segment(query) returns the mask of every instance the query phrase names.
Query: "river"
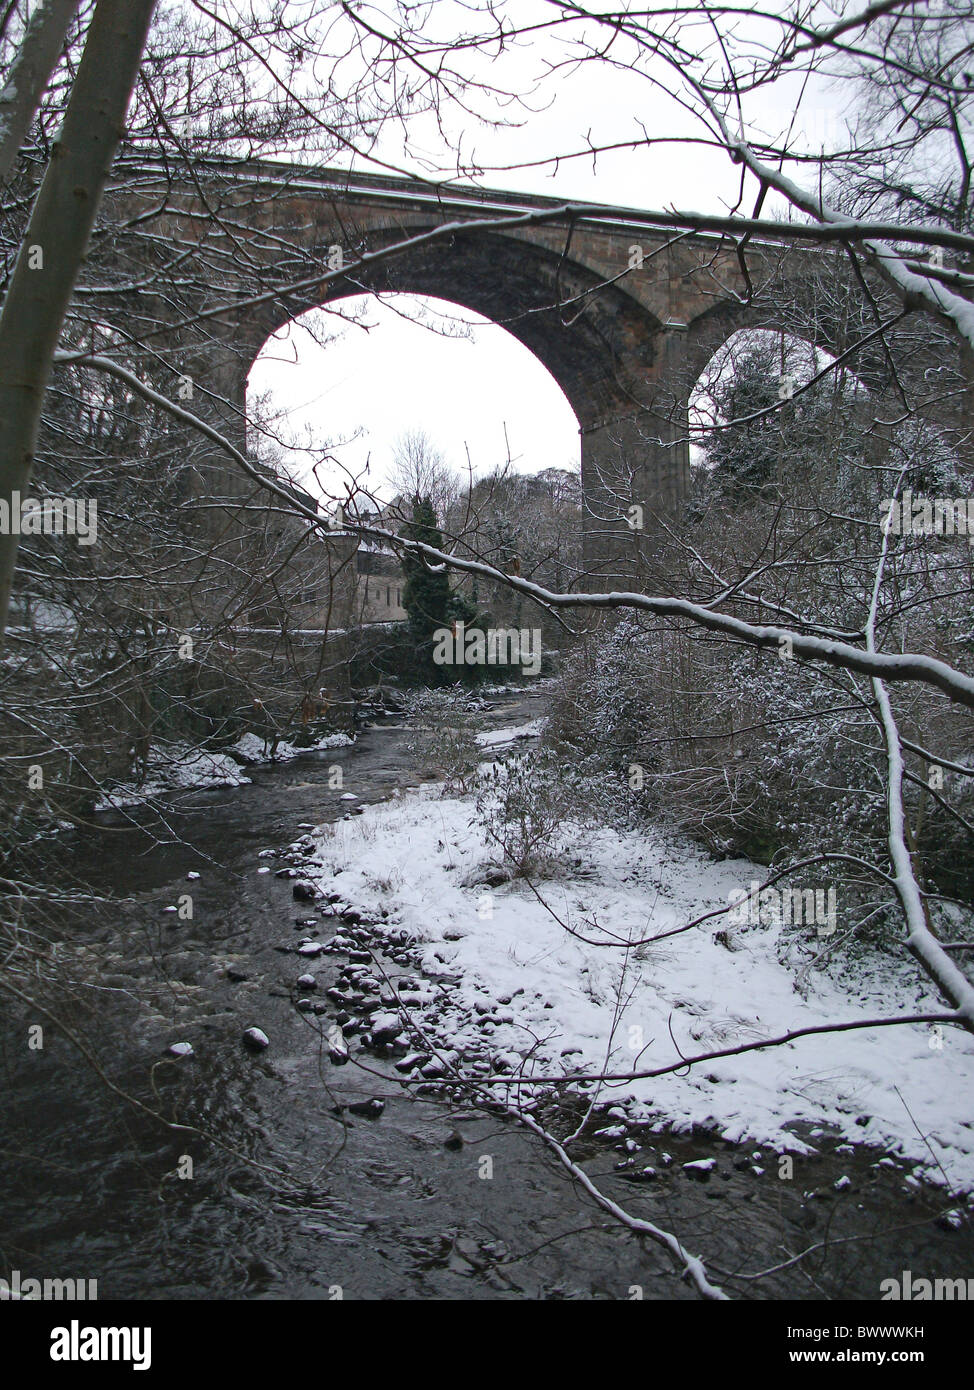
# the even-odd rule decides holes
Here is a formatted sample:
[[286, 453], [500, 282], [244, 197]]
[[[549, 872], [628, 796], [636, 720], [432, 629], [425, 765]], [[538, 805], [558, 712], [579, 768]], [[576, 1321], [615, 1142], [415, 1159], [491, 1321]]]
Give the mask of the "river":
[[[339, 818], [348, 808], [329, 783], [329, 767], [342, 764], [345, 788], [371, 803], [417, 781], [400, 726], [366, 729], [354, 745], [251, 770], [251, 785], [180, 794], [168, 815], [169, 832], [149, 832], [116, 812], [103, 813], [90, 831], [65, 833], [59, 849], [64, 880], [90, 885], [108, 900], [52, 921], [59, 970], [73, 990], [62, 1016], [90, 1050], [95, 1067], [47, 1020], [42, 1049], [24, 1043], [35, 1014], [7, 1017], [2, 1034], [0, 1274], [96, 1279], [101, 1299], [695, 1299], [664, 1250], [635, 1237], [595, 1210], [543, 1146], [514, 1123], [402, 1093], [392, 1063], [363, 1055], [342, 1068], [330, 1064], [323, 1035], [330, 1018], [297, 1012], [294, 1000], [296, 923], [310, 914], [292, 899], [291, 881], [256, 869], [281, 863], [258, 853], [290, 844], [310, 825]], [[797, 1182], [779, 1180], [775, 1154], [734, 1148], [707, 1135], [654, 1136], [648, 1153], [672, 1157], [652, 1189], [628, 1182], [614, 1170], [621, 1155], [600, 1140], [582, 1148], [586, 1168], [618, 1202], [677, 1233], [734, 1296], [748, 1298], [878, 1298], [880, 1280], [908, 1268], [931, 1277], [961, 1273], [971, 1262], [970, 1232], [942, 1228], [934, 1194], [905, 1192], [902, 1174], [877, 1166], [880, 1154], [836, 1152], [827, 1135]], [[509, 698], [496, 713], [506, 725], [533, 717], [537, 704]], [[343, 1107], [374, 1094], [386, 1100], [380, 1119], [356, 1118]], [[681, 1164], [716, 1154], [719, 1167], [706, 1181], [692, 1180]], [[265, 1052], [249, 1053], [239, 1040], [248, 1026], [260, 1026], [273, 1042]], [[740, 1278], [820, 1245], [808, 1259], [759, 1280]], [[194, 1057], [169, 1061], [164, 1049], [181, 1039], [193, 1043]], [[205, 1131], [205, 1136], [166, 1129], [152, 1111]], [[167, 910], [189, 891], [193, 900], [192, 921]], [[841, 1174], [852, 1180], [841, 1193], [832, 1186]]]

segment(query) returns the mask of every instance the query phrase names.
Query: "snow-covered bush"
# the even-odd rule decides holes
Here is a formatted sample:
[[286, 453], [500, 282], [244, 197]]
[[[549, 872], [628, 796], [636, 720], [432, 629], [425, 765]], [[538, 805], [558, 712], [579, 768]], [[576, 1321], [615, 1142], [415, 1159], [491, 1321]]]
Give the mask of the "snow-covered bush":
[[[712, 852], [776, 864], [824, 852], [858, 855], [882, 867], [886, 854], [885, 756], [869, 705], [827, 672], [669, 627], [644, 628], [628, 619], [604, 629], [568, 660], [553, 701], [545, 740], [568, 755], [586, 787], [585, 801], [619, 824], [623, 805], [631, 815], [667, 819], [703, 842]], [[907, 805], [917, 836], [919, 871], [941, 889], [964, 897], [971, 889], [964, 828], [920, 778], [907, 784]], [[955, 735], [946, 710], [935, 730], [923, 722], [919, 695], [900, 689], [891, 692], [903, 734], [921, 744], [951, 749]], [[946, 772], [953, 805], [971, 803], [973, 780]], [[853, 875], [865, 889], [869, 876]]]
[[477, 819], [491, 844], [500, 851], [502, 862], [518, 876], [526, 876], [545, 869], [573, 835], [570, 820], [575, 804], [574, 780], [562, 760], [551, 753], [531, 752], [488, 767], [481, 774], [476, 806]]
[[407, 741], [407, 751], [416, 759], [423, 774], [428, 777], [441, 776], [444, 780], [444, 794], [456, 794], [468, 791], [480, 762], [481, 750], [467, 713], [469, 701], [467, 694], [455, 689], [409, 692], [408, 707], [416, 721]]

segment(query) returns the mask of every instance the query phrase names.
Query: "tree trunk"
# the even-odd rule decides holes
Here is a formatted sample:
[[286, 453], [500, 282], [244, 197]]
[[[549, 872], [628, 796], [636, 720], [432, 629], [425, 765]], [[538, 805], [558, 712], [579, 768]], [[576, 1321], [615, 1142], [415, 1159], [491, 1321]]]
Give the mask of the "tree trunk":
[[0, 501], [7, 501], [9, 523], [0, 535], [0, 642], [5, 632], [18, 542], [14, 492], [23, 495], [29, 485], [42, 403], [61, 328], [124, 123], [156, 0], [98, 0], [59, 138], [53, 150], [16, 263], [0, 319]]
[[34, 14], [28, 25], [17, 57], [5, 77], [3, 90], [0, 94], [0, 183], [9, 177], [18, 153], [25, 141], [34, 115], [66, 43], [70, 27], [81, 0], [48, 0]]

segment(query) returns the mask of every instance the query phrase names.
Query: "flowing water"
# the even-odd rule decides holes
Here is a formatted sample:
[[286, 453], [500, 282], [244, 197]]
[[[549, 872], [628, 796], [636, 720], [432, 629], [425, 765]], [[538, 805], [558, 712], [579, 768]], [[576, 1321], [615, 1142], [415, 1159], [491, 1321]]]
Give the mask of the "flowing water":
[[[7, 1011], [0, 1060], [0, 1275], [97, 1280], [99, 1298], [423, 1298], [696, 1298], [663, 1250], [632, 1235], [595, 1209], [537, 1140], [510, 1121], [402, 1093], [392, 1064], [364, 1053], [342, 1068], [331, 1065], [323, 1035], [331, 1019], [294, 1009], [298, 958], [278, 948], [293, 945], [302, 910], [287, 879], [257, 872], [260, 850], [289, 845], [305, 826], [339, 818], [347, 808], [329, 784], [329, 767], [342, 764], [345, 787], [371, 803], [416, 780], [401, 727], [366, 729], [354, 747], [304, 755], [289, 764], [252, 769], [252, 785], [182, 794], [152, 835], [118, 813], [104, 813], [95, 829], [63, 836], [61, 870], [113, 899], [54, 925], [60, 967], [76, 997], [62, 1016], [90, 1052], [86, 1063], [49, 1019]], [[902, 1174], [876, 1166], [876, 1152], [837, 1153], [826, 1135], [815, 1139], [820, 1156], [797, 1163], [793, 1180], [779, 1179], [776, 1155], [736, 1149], [704, 1134], [641, 1139], [646, 1164], [661, 1164], [656, 1183], [636, 1186], [614, 1170], [622, 1155], [603, 1141], [585, 1141], [585, 1167], [615, 1201], [679, 1235], [737, 1298], [878, 1298], [880, 1281], [907, 1268], [929, 1277], [958, 1277], [972, 1268], [970, 1226], [950, 1230], [937, 1223], [944, 1201], [905, 1189]], [[387, 1102], [380, 1119], [357, 1118], [341, 1108], [375, 1094]], [[691, 1179], [680, 1164], [715, 1154], [718, 1170], [704, 1181]], [[538, 706], [526, 699], [496, 711], [504, 725], [534, 716]], [[261, 1026], [272, 1045], [259, 1054], [241, 1047], [242, 1029]], [[811, 1257], [759, 1280], [731, 1278], [782, 1264], [813, 1245]], [[191, 1041], [196, 1055], [175, 1063], [163, 1057], [170, 1042]], [[193, 920], [164, 910], [192, 891]], [[27, 1028], [41, 1021], [45, 1046], [29, 1048]], [[158, 1113], [194, 1127], [190, 1132], [167, 1129]], [[832, 1186], [842, 1174], [852, 1180], [842, 1192]]]

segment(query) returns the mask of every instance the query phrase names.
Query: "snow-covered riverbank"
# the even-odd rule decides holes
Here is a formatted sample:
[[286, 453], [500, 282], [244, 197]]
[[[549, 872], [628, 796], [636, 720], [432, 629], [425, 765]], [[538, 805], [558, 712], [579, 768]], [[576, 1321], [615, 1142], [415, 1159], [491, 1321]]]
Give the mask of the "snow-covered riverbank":
[[102, 795], [95, 805], [97, 811], [136, 806], [157, 801], [174, 792], [186, 790], [248, 784], [252, 780], [242, 771], [242, 766], [293, 760], [303, 753], [350, 746], [355, 740], [341, 732], [323, 736], [309, 750], [283, 740], [278, 742], [272, 758], [270, 742], [251, 732], [244, 734], [228, 752], [213, 752], [184, 742], [154, 747], [147, 762], [146, 776], [141, 783], [131, 782], [119, 784]]
[[[581, 833], [558, 874], [534, 884], [550, 911], [524, 882], [499, 882], [470, 800], [442, 798], [440, 786], [428, 786], [317, 832], [314, 851], [318, 888], [380, 921], [380, 933], [414, 941], [426, 975], [443, 977], [445, 991], [423, 987], [409, 992], [405, 1007], [445, 1054], [467, 1059], [470, 1076], [524, 1071], [533, 1076], [648, 1070], [679, 1061], [679, 1056], [714, 1051], [821, 1024], [942, 1009], [910, 961], [883, 957], [811, 971], [800, 992], [797, 933], [815, 930], [771, 925], [737, 927], [718, 939], [723, 919], [627, 951], [611, 944], [656, 936], [726, 902], [763, 874], [746, 861], [715, 862], [690, 844], [664, 831]], [[908, 1184], [920, 1177], [955, 1189], [974, 1187], [974, 1042], [958, 1030], [911, 1025], [809, 1037], [764, 1051], [706, 1062], [687, 1072], [585, 1089], [618, 1108], [613, 1116], [680, 1131], [696, 1125], [728, 1138], [801, 1154], [821, 1136], [874, 1146], [878, 1162], [901, 1161]], [[498, 1083], [498, 1095], [511, 1100], [515, 1089]]]

